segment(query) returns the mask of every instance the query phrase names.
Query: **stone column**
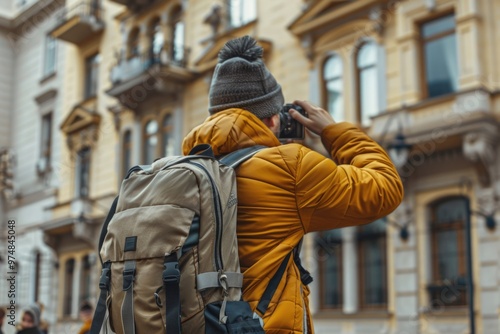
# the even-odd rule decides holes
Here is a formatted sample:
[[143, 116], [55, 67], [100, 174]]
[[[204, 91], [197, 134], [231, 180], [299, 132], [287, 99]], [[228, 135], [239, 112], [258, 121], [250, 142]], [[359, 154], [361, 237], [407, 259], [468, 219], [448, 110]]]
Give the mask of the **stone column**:
[[355, 236], [356, 230], [355, 226], [342, 229], [343, 244], [342, 242], [343, 270], [343, 312], [347, 314], [355, 314], [358, 310], [358, 283], [357, 252]]
[[77, 319], [79, 314], [79, 308], [80, 288], [82, 260], [82, 256], [80, 255], [76, 257], [75, 258], [75, 263], [73, 275], [72, 298], [72, 307], [71, 314], [72, 318], [73, 318]]

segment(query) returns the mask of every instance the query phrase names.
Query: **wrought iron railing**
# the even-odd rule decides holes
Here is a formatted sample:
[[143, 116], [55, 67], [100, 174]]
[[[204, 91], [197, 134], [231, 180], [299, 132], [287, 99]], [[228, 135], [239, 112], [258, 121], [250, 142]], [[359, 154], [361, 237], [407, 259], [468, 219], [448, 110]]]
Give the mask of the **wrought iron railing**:
[[57, 16], [57, 26], [69, 20], [74, 17], [84, 17], [92, 19], [98, 22], [102, 22], [103, 13], [103, 9], [99, 1], [93, 0], [86, 0], [79, 3], [72, 7], [68, 8], [64, 8]]
[[117, 61], [111, 70], [111, 80], [113, 84], [119, 83], [135, 77], [148, 70], [156, 66], [165, 66], [170, 65], [185, 68], [187, 65], [187, 60], [189, 55], [190, 49], [182, 45], [176, 45], [171, 42], [167, 42], [158, 48], [151, 47], [147, 52], [126, 55], [125, 52], [121, 52], [117, 57]]

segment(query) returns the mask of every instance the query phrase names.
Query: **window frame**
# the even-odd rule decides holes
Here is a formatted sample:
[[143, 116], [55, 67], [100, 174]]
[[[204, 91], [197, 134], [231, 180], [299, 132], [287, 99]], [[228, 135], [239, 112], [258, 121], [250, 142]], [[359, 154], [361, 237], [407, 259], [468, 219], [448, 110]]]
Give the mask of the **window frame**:
[[[376, 54], [376, 59], [374, 67], [376, 72], [376, 78], [378, 84], [380, 73], [380, 68], [381, 68], [379, 56], [379, 45], [376, 41], [369, 39], [363, 41], [358, 45], [354, 54], [354, 61], [356, 81], [356, 85], [357, 117], [360, 127], [365, 128], [370, 126], [371, 124], [367, 125], [363, 124], [362, 91], [361, 75], [362, 71], [367, 69], [370, 67], [366, 67], [360, 70], [359, 59], [359, 54], [362, 49], [369, 44], [371, 44], [374, 46]], [[381, 113], [380, 106], [381, 103], [380, 98], [381, 88], [377, 85], [376, 91], [377, 101], [376, 106], [378, 110], [377, 114]]]
[[[77, 198], [84, 199], [88, 199], [90, 196], [91, 174], [91, 161], [92, 150], [90, 146], [85, 146], [80, 149], [77, 153], [78, 158], [78, 162], [76, 170], [76, 179], [75, 177], [76, 185], [76, 194]], [[87, 177], [86, 192], [83, 192], [83, 187], [84, 166], [87, 166], [88, 170], [87, 171]]]
[[[46, 35], [44, 47], [44, 53], [43, 70], [42, 77], [45, 78], [50, 76], [56, 73], [57, 67], [57, 39], [50, 35]], [[49, 66], [49, 59], [52, 64], [51, 69]]]
[[[334, 255], [337, 259], [339, 264], [338, 268], [339, 278], [339, 282], [337, 287], [339, 294], [339, 301], [338, 305], [332, 305], [326, 303], [326, 292], [324, 289], [326, 271], [325, 264], [326, 261], [321, 261], [319, 258], [319, 273], [320, 277], [319, 281], [320, 299], [320, 309], [327, 311], [341, 311], [343, 308], [344, 300], [343, 285], [344, 287], [343, 270], [343, 242], [342, 233], [340, 229], [340, 241], [336, 243], [335, 251], [339, 251]], [[318, 238], [322, 238], [326, 232], [318, 232]], [[317, 252], [314, 254], [318, 255]], [[318, 246], [316, 241], [316, 246]]]
[[52, 156], [53, 122], [53, 112], [49, 112], [42, 115], [41, 122], [41, 131], [40, 154], [40, 159], [44, 159], [46, 163], [46, 168], [49, 168], [50, 166]]
[[[66, 260], [64, 264], [64, 277], [63, 298], [62, 313], [63, 317], [72, 317], [73, 294], [73, 290], [74, 278], [76, 266], [76, 259], [72, 257]], [[68, 268], [69, 263], [72, 263], [71, 273]]]
[[[97, 52], [85, 58], [84, 67], [84, 100], [88, 100], [97, 96], [99, 88], [99, 80], [101, 57], [99, 52]], [[95, 69], [95, 78], [93, 75]]]
[[[332, 53], [327, 55], [323, 61], [321, 67], [322, 91], [322, 101], [323, 105], [333, 118], [333, 113], [329, 110], [329, 91], [327, 86], [330, 81], [336, 80], [340, 80], [342, 86], [344, 82], [344, 62], [342, 57], [337, 53]], [[341, 71], [340, 76], [336, 77], [333, 79], [327, 80], [325, 76], [325, 69], [327, 64], [330, 59], [335, 58], [333, 57], [339, 58], [341, 65]], [[345, 120], [346, 118], [345, 110], [343, 110], [344, 115], [342, 120], [339, 120], [334, 118], [337, 122]], [[342, 103], [344, 106], [344, 89], [341, 93]]]
[[[258, 16], [258, 5], [256, 0], [226, 0], [227, 15], [227, 19], [228, 25], [229, 30], [238, 28], [246, 25], [247, 24], [256, 20]], [[251, 1], [254, 6], [255, 16], [245, 20], [243, 8], [245, 1]], [[234, 17], [231, 10], [234, 1], [237, 1], [240, 9], [238, 13], [239, 17], [238, 18], [238, 24], [234, 24]]]
[[[468, 199], [463, 196], [449, 196], [438, 199], [429, 205], [429, 238], [431, 249], [431, 257], [430, 261], [431, 275], [431, 281], [428, 290], [429, 302], [433, 302], [431, 289], [435, 288], [444, 287], [449, 289], [450, 286], [457, 288], [457, 285], [445, 285], [448, 278], [440, 276], [439, 269], [438, 236], [437, 232], [444, 231], [457, 231], [457, 235], [455, 240], [457, 243], [457, 260], [459, 277], [467, 278], [466, 255], [466, 221], [456, 221], [449, 223], [441, 224], [437, 221], [436, 212], [439, 206], [454, 200], [463, 200], [466, 206]], [[468, 305], [466, 286], [463, 286], [461, 296], [459, 303], [454, 305], [440, 304], [440, 307], [451, 308], [462, 308]]]
[[[364, 233], [359, 231], [362, 226], [358, 228], [356, 239], [356, 246], [358, 270], [358, 296], [359, 310], [365, 311], [366, 310], [387, 310], [389, 301], [388, 268], [387, 248], [388, 230], [386, 227], [384, 232], [378, 232]], [[365, 271], [364, 240], [374, 240], [374, 236], [377, 240], [381, 238], [381, 243], [380, 247], [382, 256], [384, 272], [383, 273], [383, 286], [385, 294], [385, 302], [377, 305], [375, 304], [367, 304], [365, 297], [365, 292], [366, 288], [364, 284]]]
[[[456, 14], [454, 10], [449, 11], [441, 12], [427, 17], [423, 20], [416, 22], [417, 30], [419, 32], [419, 36], [418, 40], [419, 48], [418, 54], [420, 59], [420, 85], [421, 99], [439, 98], [456, 93], [457, 92], [452, 92], [445, 94], [433, 97], [429, 97], [428, 85], [426, 72], [427, 70], [427, 64], [425, 54], [425, 49], [426, 43], [431, 42], [436, 40], [450, 35], [455, 34], [458, 43], [457, 29], [456, 22]], [[433, 22], [451, 15], [453, 15], [455, 19], [455, 26], [453, 30], [449, 30], [438, 34], [429, 38], [424, 38], [422, 32], [424, 26], [429, 23]], [[457, 68], [459, 65], [459, 59], [457, 56]], [[459, 77], [457, 81], [457, 87], [459, 82]], [[456, 51], [458, 57], [458, 47]]]

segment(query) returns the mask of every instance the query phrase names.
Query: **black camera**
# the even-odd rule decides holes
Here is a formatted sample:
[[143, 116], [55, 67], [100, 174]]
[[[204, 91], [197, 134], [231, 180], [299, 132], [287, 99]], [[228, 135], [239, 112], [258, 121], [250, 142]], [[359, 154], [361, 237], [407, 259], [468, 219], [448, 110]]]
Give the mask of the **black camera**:
[[297, 139], [301, 140], [304, 139], [304, 126], [300, 123], [294, 119], [292, 117], [289, 112], [290, 109], [294, 109], [303, 115], [307, 117], [306, 112], [300, 106], [292, 104], [285, 104], [279, 114], [280, 116], [280, 128], [279, 139]]

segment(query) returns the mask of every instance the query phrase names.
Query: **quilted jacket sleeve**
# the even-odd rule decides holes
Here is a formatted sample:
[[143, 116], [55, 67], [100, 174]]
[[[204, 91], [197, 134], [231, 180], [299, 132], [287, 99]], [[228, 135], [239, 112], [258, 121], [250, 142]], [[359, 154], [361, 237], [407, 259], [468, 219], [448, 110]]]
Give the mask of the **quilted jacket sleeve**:
[[321, 136], [324, 146], [329, 149], [332, 159], [328, 159], [317, 153], [304, 147], [299, 150], [296, 169], [296, 200], [305, 233], [349, 226], [366, 224], [389, 214], [400, 204], [403, 196], [403, 187], [398, 173], [384, 150], [374, 141], [351, 123], [338, 123], [329, 126], [324, 130]]

